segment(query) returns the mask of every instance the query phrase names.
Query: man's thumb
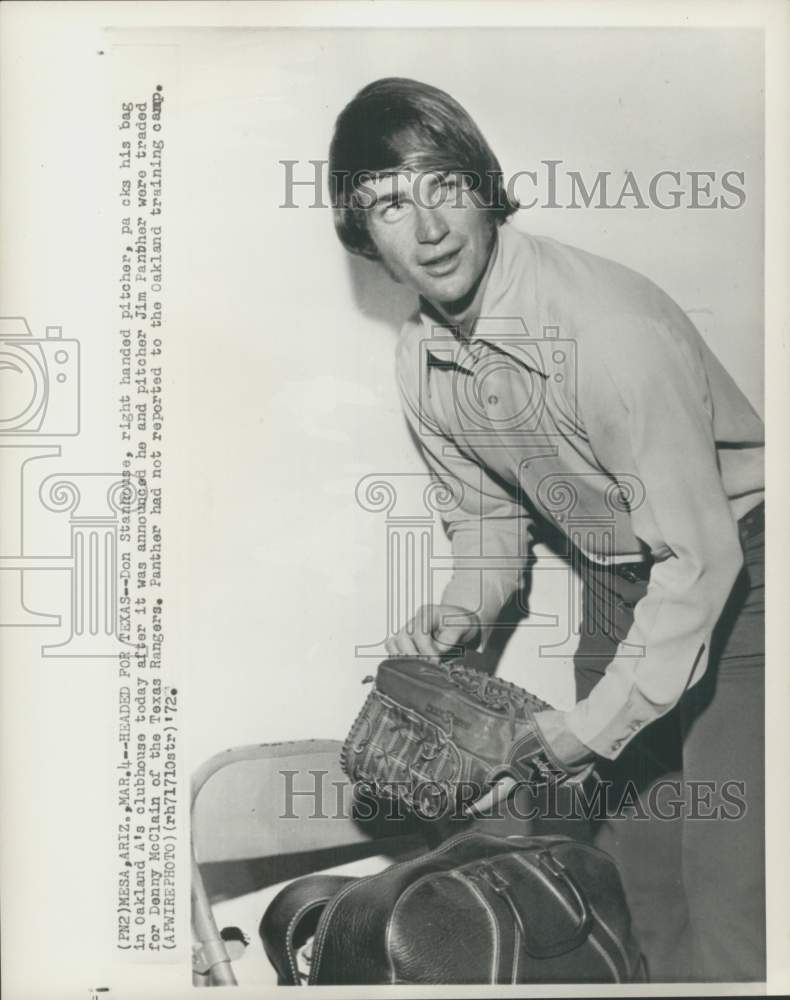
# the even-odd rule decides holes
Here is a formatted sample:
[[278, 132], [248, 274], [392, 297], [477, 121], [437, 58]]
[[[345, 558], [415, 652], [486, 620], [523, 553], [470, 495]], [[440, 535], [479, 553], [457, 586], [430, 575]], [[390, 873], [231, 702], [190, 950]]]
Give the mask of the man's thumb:
[[441, 624], [435, 636], [436, 640], [441, 643], [448, 646], [460, 645], [470, 641], [478, 629], [471, 623]]

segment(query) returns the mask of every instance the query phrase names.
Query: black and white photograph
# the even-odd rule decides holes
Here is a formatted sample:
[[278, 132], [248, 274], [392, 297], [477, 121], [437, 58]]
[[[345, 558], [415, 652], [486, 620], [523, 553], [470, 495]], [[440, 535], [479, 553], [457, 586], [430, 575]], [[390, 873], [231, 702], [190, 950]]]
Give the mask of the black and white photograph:
[[452, 996], [779, 995], [787, 990], [787, 677], [784, 663], [787, 338], [787, 8], [781, 5], [490, 3], [7, 4], [3, 24], [3, 276], [0, 285], [0, 648], [3, 715], [3, 979], [12, 999], [191, 997], [193, 989], [231, 987], [229, 995], [276, 996], [286, 987], [335, 987], [333, 995]]

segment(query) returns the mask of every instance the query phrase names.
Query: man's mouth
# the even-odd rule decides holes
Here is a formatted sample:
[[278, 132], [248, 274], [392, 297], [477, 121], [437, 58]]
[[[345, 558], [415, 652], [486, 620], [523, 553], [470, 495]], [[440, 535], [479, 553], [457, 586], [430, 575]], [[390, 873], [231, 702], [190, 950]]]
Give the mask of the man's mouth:
[[429, 260], [421, 263], [421, 267], [430, 275], [434, 277], [438, 277], [446, 275], [455, 270], [460, 260], [460, 252], [462, 248], [458, 247], [457, 249], [435, 256]]

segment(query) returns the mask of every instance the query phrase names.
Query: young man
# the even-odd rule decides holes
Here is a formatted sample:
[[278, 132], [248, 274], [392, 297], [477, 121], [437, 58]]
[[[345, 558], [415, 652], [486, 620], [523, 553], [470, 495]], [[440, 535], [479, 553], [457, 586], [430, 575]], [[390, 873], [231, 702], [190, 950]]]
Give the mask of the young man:
[[[436, 656], [457, 644], [475, 646], [521, 583], [526, 536], [559, 538], [584, 583], [584, 625], [574, 659], [578, 700], [573, 710], [543, 712], [537, 719], [547, 744], [569, 773], [594, 761], [600, 777], [640, 788], [641, 802], [628, 819], [614, 817], [598, 829], [598, 842], [620, 862], [633, 919], [653, 979], [756, 980], [764, 979], [762, 506], [763, 498], [763, 428], [760, 419], [681, 309], [649, 280], [623, 266], [557, 242], [524, 234], [505, 221], [518, 208], [508, 199], [499, 163], [469, 114], [447, 94], [416, 81], [385, 78], [366, 86], [339, 115], [329, 159], [337, 233], [348, 250], [379, 261], [391, 276], [420, 295], [420, 313], [404, 325], [398, 348], [398, 375], [405, 414], [431, 470], [458, 498], [444, 518], [457, 568], [439, 604], [420, 609], [418, 620], [389, 640], [390, 653]], [[668, 809], [666, 778], [679, 768], [681, 745], [685, 800]]]

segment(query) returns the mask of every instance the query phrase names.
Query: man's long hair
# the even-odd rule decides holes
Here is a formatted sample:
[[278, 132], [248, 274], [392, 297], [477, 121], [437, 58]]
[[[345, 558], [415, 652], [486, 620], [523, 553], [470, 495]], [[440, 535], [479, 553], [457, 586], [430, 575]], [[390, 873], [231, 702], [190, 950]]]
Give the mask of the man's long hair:
[[368, 233], [365, 210], [359, 196], [360, 188], [367, 181], [387, 174], [428, 172], [461, 174], [467, 179], [468, 187], [477, 203], [501, 223], [519, 207], [508, 196], [504, 186], [500, 164], [475, 122], [458, 102], [442, 90], [409, 78], [384, 78], [366, 85], [338, 115], [330, 148], [329, 181], [336, 230], [344, 246], [352, 253], [375, 259], [379, 256]]

